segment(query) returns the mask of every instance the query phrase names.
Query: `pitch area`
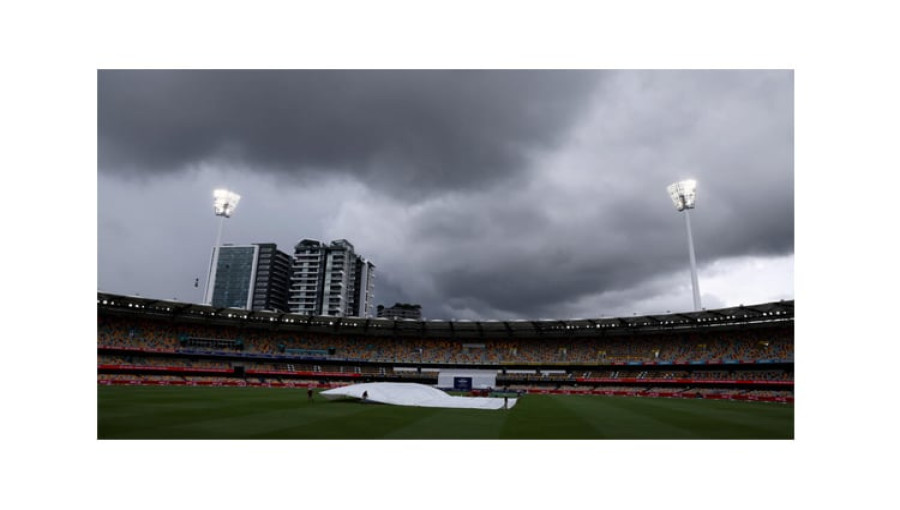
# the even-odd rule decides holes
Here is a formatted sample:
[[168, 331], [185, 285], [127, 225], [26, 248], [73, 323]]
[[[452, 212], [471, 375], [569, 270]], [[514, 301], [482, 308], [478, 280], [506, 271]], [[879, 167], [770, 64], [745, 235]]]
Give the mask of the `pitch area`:
[[312, 402], [307, 401], [306, 389], [231, 387], [132, 386], [98, 386], [98, 439], [794, 439], [794, 406], [790, 404], [714, 400], [614, 397], [586, 395], [527, 395], [510, 411], [402, 407], [362, 403], [358, 401], [327, 401], [317, 396]]

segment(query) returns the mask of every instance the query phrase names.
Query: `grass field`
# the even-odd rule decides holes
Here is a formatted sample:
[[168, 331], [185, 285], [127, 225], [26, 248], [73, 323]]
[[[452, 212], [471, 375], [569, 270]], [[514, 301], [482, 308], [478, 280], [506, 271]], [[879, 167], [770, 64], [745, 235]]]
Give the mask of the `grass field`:
[[794, 408], [792, 404], [729, 401], [565, 395], [527, 395], [513, 409], [504, 411], [402, 407], [363, 403], [353, 400], [328, 401], [318, 397], [308, 403], [305, 390], [237, 387], [102, 386], [98, 387], [98, 439], [794, 439]]

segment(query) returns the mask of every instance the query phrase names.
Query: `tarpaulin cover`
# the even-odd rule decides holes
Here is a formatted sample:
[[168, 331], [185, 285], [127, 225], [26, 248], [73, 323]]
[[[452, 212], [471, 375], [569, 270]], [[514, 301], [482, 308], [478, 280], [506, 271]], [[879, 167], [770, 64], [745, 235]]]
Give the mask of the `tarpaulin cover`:
[[[349, 398], [363, 399], [363, 394], [366, 393], [366, 401], [387, 404], [406, 406], [483, 409], [502, 409], [504, 405], [504, 398], [469, 397], [452, 396], [438, 389], [426, 385], [415, 383], [365, 383], [341, 387], [321, 392], [320, 395], [328, 399]], [[510, 397], [507, 401], [507, 407], [512, 408], [516, 403], [517, 399]]]

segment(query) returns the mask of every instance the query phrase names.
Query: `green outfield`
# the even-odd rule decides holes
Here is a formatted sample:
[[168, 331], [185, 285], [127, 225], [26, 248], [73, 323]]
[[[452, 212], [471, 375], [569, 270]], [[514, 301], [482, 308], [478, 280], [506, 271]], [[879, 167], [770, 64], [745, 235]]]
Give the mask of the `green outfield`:
[[353, 400], [329, 401], [318, 397], [308, 403], [305, 390], [244, 387], [98, 386], [98, 439], [794, 439], [794, 405], [716, 400], [614, 397], [583, 395], [527, 395], [510, 411], [402, 407], [363, 403]]

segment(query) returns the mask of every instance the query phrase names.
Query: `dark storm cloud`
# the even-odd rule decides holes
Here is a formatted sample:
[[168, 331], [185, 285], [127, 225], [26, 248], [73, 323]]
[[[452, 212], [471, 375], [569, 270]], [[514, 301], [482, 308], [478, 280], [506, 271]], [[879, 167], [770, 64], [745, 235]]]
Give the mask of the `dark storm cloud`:
[[[644, 292], [660, 292], [651, 282], [667, 274], [687, 270], [687, 250], [683, 215], [676, 212], [666, 193], [667, 184], [690, 176], [699, 180], [698, 208], [691, 213], [698, 264], [702, 266], [727, 257], [773, 257], [793, 254], [793, 87], [791, 72], [634, 72], [603, 83], [592, 122], [587, 122], [586, 144], [563, 147], [566, 158], [535, 163], [542, 171], [523, 186], [505, 186], [483, 197], [470, 196], [462, 205], [422, 217], [414, 228], [418, 240], [443, 244], [446, 258], [430, 269], [445, 304], [461, 306], [469, 295], [470, 309], [492, 310], [497, 316], [564, 317], [570, 304], [589, 296], [623, 292], [641, 286]], [[649, 297], [632, 290], [633, 298]]]
[[248, 167], [299, 178], [312, 172], [347, 172], [374, 186], [395, 190], [465, 189], [496, 181], [523, 168], [530, 152], [554, 146], [582, 111], [585, 101], [600, 75], [589, 71], [152, 71], [110, 70], [98, 73], [99, 163], [102, 172], [129, 174], [179, 171], [189, 164], [208, 159], [239, 160]]
[[[734, 258], [792, 256], [794, 247], [793, 120], [793, 77], [790, 71], [643, 71], [601, 72], [445, 71], [161, 72], [109, 71], [100, 73], [101, 281], [113, 281], [113, 270], [123, 275], [141, 255], [119, 247], [169, 244], [142, 267], [152, 268], [171, 253], [167, 266], [185, 265], [173, 247], [194, 243], [198, 268], [204, 268], [212, 233], [207, 191], [225, 179], [246, 197], [226, 230], [233, 242], [276, 242], [287, 252], [299, 238], [348, 239], [377, 267], [376, 304], [421, 303], [428, 318], [560, 318], [608, 314], [610, 308], [648, 312], [690, 309], [690, 291], [675, 287], [689, 284], [684, 215], [676, 212], [664, 188], [676, 180], [693, 176], [699, 183], [697, 208], [691, 215], [702, 293], [706, 268]], [[160, 225], [146, 225], [127, 236], [108, 227], [110, 217], [134, 214], [125, 204], [139, 202], [151, 186], [154, 195], [201, 203], [198, 212], [157, 211]], [[703, 303], [711, 307], [726, 301], [722, 295], [708, 295]], [[178, 281], [193, 282], [197, 268], [177, 274]], [[125, 290], [148, 288], [135, 275]], [[158, 295], [184, 296], [195, 290], [189, 288]], [[209, 232], [209, 240], [197, 239], [196, 232]], [[163, 242], [148, 241], [151, 230]], [[295, 177], [302, 186], [283, 185]], [[185, 196], [189, 187], [199, 200]]]

